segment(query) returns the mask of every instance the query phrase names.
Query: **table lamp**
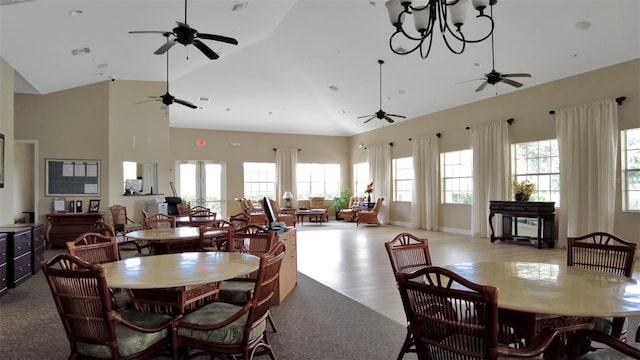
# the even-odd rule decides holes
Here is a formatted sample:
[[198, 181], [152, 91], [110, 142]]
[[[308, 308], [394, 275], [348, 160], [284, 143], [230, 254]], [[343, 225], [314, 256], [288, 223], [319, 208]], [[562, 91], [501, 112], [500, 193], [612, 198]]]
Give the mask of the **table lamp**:
[[293, 198], [293, 194], [289, 191], [285, 191], [282, 197], [286, 202], [286, 207], [289, 208], [291, 207], [291, 201]]

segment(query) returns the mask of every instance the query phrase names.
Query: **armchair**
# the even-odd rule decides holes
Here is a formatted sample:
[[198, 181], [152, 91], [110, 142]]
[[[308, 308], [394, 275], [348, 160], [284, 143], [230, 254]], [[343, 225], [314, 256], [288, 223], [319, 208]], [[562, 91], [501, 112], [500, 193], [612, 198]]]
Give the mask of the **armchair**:
[[359, 204], [366, 198], [357, 196], [352, 196], [349, 201], [349, 203], [347, 207], [343, 209], [339, 209], [337, 216], [340, 219], [352, 221], [355, 221], [357, 214], [360, 210]]
[[314, 210], [316, 209], [320, 209], [324, 210], [324, 213], [320, 215], [316, 215], [316, 219], [320, 222], [328, 222], [328, 205], [325, 205], [325, 201], [324, 197], [310, 197], [309, 200], [310, 209]]
[[378, 198], [376, 204], [372, 210], [362, 210], [357, 213], [356, 219], [357, 227], [361, 223], [366, 224], [381, 225], [378, 218], [378, 214], [382, 206], [384, 198]]

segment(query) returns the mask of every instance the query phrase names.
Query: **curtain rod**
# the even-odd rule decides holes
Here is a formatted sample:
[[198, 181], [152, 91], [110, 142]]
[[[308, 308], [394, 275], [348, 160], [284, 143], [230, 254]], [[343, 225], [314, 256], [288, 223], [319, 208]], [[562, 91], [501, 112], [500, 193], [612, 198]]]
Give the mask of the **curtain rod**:
[[[441, 133], [437, 133], [435, 134], [439, 139], [441, 137]], [[412, 141], [412, 138], [409, 138], [409, 141]]]
[[[388, 143], [389, 146], [393, 147], [394, 143], [392, 142]], [[361, 147], [365, 150], [367, 150], [367, 147]]]
[[[505, 121], [509, 124], [507, 125], [511, 125], [513, 123], [514, 119], [512, 118], [508, 119]], [[464, 129], [469, 130], [470, 130], [470, 127], [468, 126]]]
[[[625, 96], [620, 96], [622, 97], [618, 97], [614, 100], [619, 104], [617, 105], [622, 105], [622, 102], [627, 99], [626, 98]], [[555, 110], [550, 110], [549, 113], [551, 115], [555, 114]]]
[[[271, 149], [274, 151], [275, 151], [279, 150], [276, 148]], [[297, 149], [297, 151], [302, 151], [302, 149]]]

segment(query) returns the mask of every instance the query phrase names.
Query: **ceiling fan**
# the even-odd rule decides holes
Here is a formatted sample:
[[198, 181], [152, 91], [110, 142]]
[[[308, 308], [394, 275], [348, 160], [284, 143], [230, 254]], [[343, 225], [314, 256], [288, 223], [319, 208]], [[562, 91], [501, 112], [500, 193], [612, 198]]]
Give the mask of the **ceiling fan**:
[[[159, 33], [167, 37], [167, 42], [155, 51], [154, 54], [160, 55], [166, 52], [177, 43], [187, 46], [192, 44], [201, 51], [204, 55], [213, 60], [219, 58], [219, 55], [201, 41], [198, 39], [212, 40], [237, 45], [238, 41], [234, 38], [218, 35], [200, 33], [195, 29], [191, 27], [187, 24], [187, 0], [185, 0], [185, 23], [177, 21], [178, 26], [169, 31], [128, 31], [132, 34], [139, 33]], [[173, 36], [173, 38], [168, 37]]]
[[402, 118], [406, 118], [406, 116], [386, 113], [386, 112], [382, 110], [382, 64], [384, 64], [384, 60], [378, 60], [379, 65], [380, 69], [380, 99], [379, 97], [380, 109], [376, 113], [368, 115], [358, 117], [358, 119], [369, 117], [368, 119], [364, 121], [365, 124], [372, 120], [372, 119], [377, 118], [381, 120], [385, 120], [390, 123], [396, 122], [390, 116]]
[[137, 103], [141, 103], [153, 101], [162, 101], [161, 109], [164, 110], [170, 105], [174, 103], [174, 102], [188, 107], [194, 109], [198, 107], [190, 102], [176, 98], [169, 93], [169, 54], [167, 50], [167, 55], [166, 78], [166, 93], [161, 96], [148, 96], [153, 100], [148, 100]]
[[[492, 72], [486, 73], [484, 78], [476, 79], [477, 80], [486, 80], [474, 91], [478, 92], [482, 90], [489, 84], [494, 85], [500, 82], [519, 88], [524, 85], [522, 83], [515, 81], [509, 78], [518, 77], [531, 77], [531, 75], [527, 73], [513, 73], [505, 74], [495, 71], [495, 62], [494, 39], [493, 32], [491, 35], [492, 63]], [[493, 18], [493, 11], [492, 13], [493, 6], [491, 6], [491, 15]]]

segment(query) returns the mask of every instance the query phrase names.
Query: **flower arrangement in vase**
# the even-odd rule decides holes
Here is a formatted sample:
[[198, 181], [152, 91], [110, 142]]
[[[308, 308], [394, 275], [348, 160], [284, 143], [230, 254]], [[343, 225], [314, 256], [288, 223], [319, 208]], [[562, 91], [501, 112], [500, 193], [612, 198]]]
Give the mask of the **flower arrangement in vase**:
[[530, 196], [532, 195], [535, 189], [535, 184], [531, 183], [530, 181], [525, 179], [525, 180], [518, 182], [517, 180], [513, 180], [514, 196], [516, 201], [528, 201]]
[[373, 191], [374, 190], [373, 187], [374, 182], [372, 180], [367, 186], [365, 190], [365, 192], [367, 195], [367, 199], [368, 203], [371, 203], [371, 194]]

